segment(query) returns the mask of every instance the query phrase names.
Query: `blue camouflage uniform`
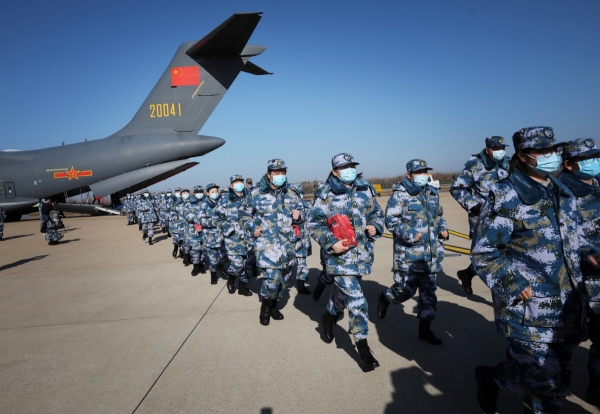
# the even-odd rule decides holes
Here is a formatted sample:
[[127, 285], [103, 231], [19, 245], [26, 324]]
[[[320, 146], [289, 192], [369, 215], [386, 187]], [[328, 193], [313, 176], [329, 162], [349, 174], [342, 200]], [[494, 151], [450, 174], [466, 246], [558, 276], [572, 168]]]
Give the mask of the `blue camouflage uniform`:
[[174, 198], [170, 189], [166, 191], [164, 198], [160, 204], [159, 211], [159, 217], [161, 217], [161, 225], [164, 233], [168, 233], [170, 237], [170, 209], [174, 202]]
[[[557, 178], [574, 193], [578, 208], [582, 216], [582, 222], [581, 229], [587, 242], [593, 250], [600, 251], [600, 185], [595, 174], [598, 170], [600, 151], [592, 138], [582, 138], [568, 142], [564, 147], [562, 159], [569, 160], [573, 163], [578, 163], [587, 159], [596, 164], [595, 168], [590, 171], [583, 171], [580, 166], [579, 172], [569, 171], [565, 168]], [[592, 343], [589, 353], [588, 370], [590, 374], [590, 388], [588, 388], [588, 402], [599, 406], [600, 390], [600, 275], [596, 273], [592, 276], [585, 275], [584, 279], [589, 298], [589, 314], [588, 335]]]
[[[569, 188], [552, 176], [543, 184], [533, 179], [519, 168], [525, 168], [521, 165], [511, 171], [508, 178], [499, 181], [491, 186], [489, 197], [481, 213], [472, 245], [471, 259], [475, 272], [491, 290], [497, 330], [508, 339], [508, 353], [510, 360], [502, 362], [495, 367], [478, 367], [478, 381], [481, 388], [491, 380], [502, 389], [523, 394], [526, 406], [535, 413], [556, 413], [562, 406], [570, 384], [572, 351], [585, 337], [585, 313], [588, 300], [580, 267], [582, 258], [591, 252], [580, 231], [581, 217], [577, 208], [577, 200]], [[531, 127], [521, 129], [512, 136], [516, 152], [530, 148], [544, 149], [558, 148], [551, 127]], [[517, 298], [526, 288], [531, 288], [534, 296], [526, 301]]]
[[0, 241], [3, 237], [4, 226], [4, 222], [6, 219], [6, 214], [5, 210], [1, 207], [0, 208]]
[[51, 244], [56, 244], [64, 237], [64, 233], [58, 232], [58, 228], [60, 220], [58, 213], [54, 211], [50, 213], [50, 218], [46, 224], [46, 228], [45, 239]]
[[127, 194], [125, 201], [123, 205], [123, 209], [127, 216], [128, 225], [134, 224], [135, 222], [135, 210], [134, 205], [133, 196], [129, 194]]
[[[269, 301], [276, 301], [287, 286], [293, 268], [296, 262], [295, 243], [299, 240], [293, 229], [293, 224], [302, 224], [305, 219], [302, 204], [297, 194], [289, 188], [287, 180], [279, 187], [274, 189], [266, 173], [261, 179], [259, 185], [246, 197], [245, 202], [240, 210], [240, 224], [248, 234], [253, 234], [257, 228], [261, 228], [262, 232], [257, 238], [253, 238], [253, 243], [257, 264], [265, 277], [260, 293], [263, 298]], [[281, 159], [272, 159], [267, 164], [268, 171], [286, 169], [285, 162]], [[298, 221], [292, 219], [292, 210], [298, 210], [300, 214]]]
[[[228, 283], [231, 284], [230, 293], [234, 290], [235, 278], [238, 278], [241, 285], [245, 286], [249, 281], [252, 272], [251, 259], [248, 255], [248, 245], [251, 241], [239, 222], [239, 211], [244, 203], [247, 193], [245, 185], [239, 196], [233, 188], [229, 188], [227, 193], [221, 196], [215, 212], [218, 225], [224, 238], [224, 243], [227, 257], [230, 261], [230, 265], [227, 271], [228, 275]], [[243, 185], [243, 177], [237, 174], [230, 177], [230, 184], [241, 181]]]
[[[296, 279], [302, 281], [307, 281], [309, 272], [306, 258], [312, 254], [312, 248], [308, 226], [308, 221], [306, 220], [302, 225], [298, 225], [297, 227], [301, 235], [295, 246], [296, 250], [296, 258], [297, 266]], [[299, 197], [304, 209], [308, 217], [312, 204], [305, 200], [304, 201], [302, 186], [301, 184], [291, 184], [290, 186], [296, 193]]]
[[[142, 232], [150, 238], [152, 238], [154, 234], [153, 225], [157, 221], [157, 217], [153, 199], [149, 195], [147, 198], [142, 196], [139, 201], [137, 205], [138, 216], [141, 224], [142, 224]], [[143, 193], [149, 194], [148, 190], [144, 190]]]
[[186, 253], [190, 254], [190, 260], [192, 264], [197, 265], [201, 263], [203, 252], [203, 240], [201, 231], [197, 231], [195, 223], [198, 211], [201, 209], [204, 202], [204, 190], [202, 186], [195, 186], [193, 189], [193, 194], [190, 198], [190, 203], [184, 206], [183, 214], [187, 222], [186, 230], [186, 235], [184, 245], [187, 244], [188, 250]]
[[180, 236], [182, 240], [181, 248], [186, 256], [188, 257], [184, 258], [184, 263], [187, 267], [191, 262], [191, 257], [193, 238], [200, 236], [196, 231], [195, 224], [196, 211], [202, 206], [195, 197], [189, 191], [187, 200], [184, 199], [184, 195], [182, 190], [183, 205], [181, 213], [184, 221], [183, 225], [183, 229]]
[[[359, 280], [362, 276], [370, 274], [374, 256], [374, 240], [380, 237], [383, 232], [382, 211], [375, 197], [376, 193], [370, 183], [358, 176], [348, 187], [338, 178], [332, 174], [318, 191], [311, 212], [308, 226], [312, 238], [329, 254], [326, 260], [326, 272], [334, 278], [334, 286], [326, 308], [328, 313], [338, 319], [347, 307], [349, 316], [349, 331], [357, 342], [368, 337], [368, 306], [360, 285]], [[328, 219], [339, 213], [348, 217], [356, 234], [358, 244], [341, 254], [334, 254], [332, 246], [338, 242], [328, 226]], [[332, 165], [334, 169], [351, 164], [358, 165], [351, 154], [344, 153], [333, 156]], [[375, 226], [376, 234], [373, 238], [366, 234], [367, 225]]]
[[[417, 318], [433, 322], [437, 314], [436, 279], [437, 274], [441, 269], [441, 265], [444, 255], [444, 249], [440, 239], [440, 233], [448, 230], [439, 199], [438, 190], [427, 183], [422, 187], [407, 177], [401, 182], [394, 184], [393, 193], [387, 204], [385, 212], [385, 225], [392, 234], [394, 242], [394, 258], [393, 262], [394, 284], [383, 293], [391, 304], [401, 303], [413, 297], [418, 289], [419, 293]], [[411, 173], [430, 170], [425, 161], [420, 159], [408, 161], [407, 172]]]
[[216, 184], [210, 183], [205, 188], [207, 196], [204, 199], [204, 201], [196, 212], [195, 223], [202, 225], [202, 241], [206, 261], [209, 266], [211, 273], [216, 273], [223, 263], [225, 258], [222, 254], [221, 247], [223, 243], [223, 236], [219, 228], [216, 213], [216, 209], [218, 201], [209, 197], [209, 191], [213, 188], [219, 188]]
[[172, 236], [173, 236], [172, 243], [177, 246], [181, 246], [182, 240], [183, 232], [185, 228], [185, 219], [182, 214], [183, 206], [183, 201], [181, 197], [181, 189], [177, 188], [174, 193], [175, 195], [172, 204], [170, 208], [169, 221], [169, 230]]

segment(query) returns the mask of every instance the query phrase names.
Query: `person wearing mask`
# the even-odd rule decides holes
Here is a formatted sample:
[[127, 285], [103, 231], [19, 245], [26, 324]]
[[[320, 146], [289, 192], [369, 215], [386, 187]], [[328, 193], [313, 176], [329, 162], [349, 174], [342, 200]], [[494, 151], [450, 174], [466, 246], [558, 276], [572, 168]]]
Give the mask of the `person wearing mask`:
[[507, 359], [492, 367], [480, 366], [475, 369], [478, 403], [486, 414], [496, 412], [499, 389], [524, 395], [525, 413], [557, 413], [563, 404], [570, 385], [572, 351], [586, 337], [585, 326], [588, 297], [582, 274], [600, 269], [600, 256], [592, 250], [580, 232], [581, 218], [574, 193], [559, 180], [552, 176], [561, 164], [562, 143], [557, 142], [551, 127], [536, 126], [523, 128], [513, 134], [512, 138], [516, 153], [511, 159], [508, 177], [492, 184], [488, 198], [481, 212], [472, 244], [471, 259], [474, 271], [491, 290], [497, 330], [507, 338]]
[[[311, 290], [306, 287], [309, 271], [306, 257], [312, 255], [312, 249], [309, 231], [307, 226], [309, 222], [305, 221], [302, 225], [298, 225], [294, 226], [294, 230], [300, 235], [295, 247], [296, 249], [296, 288], [299, 294], [307, 295], [311, 294]], [[308, 201], [304, 200], [303, 190], [301, 184], [291, 184], [290, 186], [295, 193], [299, 196], [305, 212], [309, 213], [311, 205]]]
[[[368, 330], [368, 307], [360, 283], [362, 276], [370, 274], [374, 257], [374, 240], [380, 237], [384, 230], [381, 209], [376, 199], [376, 192], [371, 184], [357, 174], [355, 167], [359, 164], [350, 153], [341, 153], [333, 157], [331, 162], [332, 170], [327, 181], [317, 193], [310, 215], [308, 227], [312, 237], [319, 245], [329, 253], [326, 264], [327, 272], [334, 280], [334, 286], [325, 312], [320, 318], [325, 343], [331, 343], [334, 339], [334, 328], [338, 319], [342, 317], [345, 307], [348, 311], [349, 333], [353, 335], [357, 349], [361, 359], [362, 369], [366, 372], [377, 368], [379, 364], [372, 354], [367, 342]], [[350, 224], [352, 232], [347, 228], [349, 236], [353, 233], [356, 241], [336, 238], [328, 221], [337, 217], [342, 223], [347, 219]]]
[[64, 233], [59, 232], [58, 230], [62, 225], [60, 220], [59, 213], [55, 211], [51, 211], [49, 214], [49, 218], [46, 223], [46, 229], [45, 238], [48, 242], [48, 245], [54, 245], [58, 244], [60, 240], [64, 237]]
[[296, 255], [295, 244], [299, 239], [293, 228], [294, 224], [299, 225], [303, 223], [305, 219], [301, 202], [297, 194], [290, 189], [287, 180], [287, 168], [283, 159], [276, 158], [268, 161], [266, 174], [262, 177], [258, 186], [246, 197], [245, 202], [240, 209], [240, 225], [252, 236], [257, 265], [265, 276], [260, 293], [262, 299], [259, 320], [263, 326], [269, 325], [271, 319], [282, 320], [284, 316], [277, 307], [281, 292], [286, 288], [294, 266], [296, 262]]
[[140, 218], [140, 222], [142, 226], [143, 235], [142, 240], [148, 239], [148, 244], [153, 246], [153, 239], [154, 231], [153, 227], [155, 222], [157, 221], [157, 217], [153, 200], [150, 193], [146, 188], [142, 192], [142, 197], [138, 204], [138, 215]]
[[211, 284], [217, 284], [218, 278], [218, 271], [225, 275], [222, 265], [224, 261], [221, 248], [223, 241], [223, 236], [219, 228], [216, 212], [217, 205], [220, 195], [219, 190], [219, 186], [214, 183], [211, 183], [206, 186], [206, 192], [207, 196], [196, 214], [195, 223], [200, 225], [203, 241], [203, 247], [206, 261], [210, 270], [211, 278]]
[[404, 180], [393, 185], [393, 193], [387, 204], [385, 212], [385, 225], [394, 237], [394, 261], [393, 265], [394, 283], [390, 288], [379, 293], [377, 309], [378, 317], [384, 320], [389, 305], [405, 302], [419, 292], [417, 303], [417, 316], [419, 319], [418, 338], [434, 345], [441, 345], [443, 341], [431, 331], [430, 326], [437, 314], [436, 280], [444, 255], [443, 245], [440, 240], [448, 239], [448, 229], [443, 214], [443, 209], [440, 203], [438, 190], [429, 184], [429, 169], [425, 160], [413, 159], [406, 164], [407, 172]]
[[193, 193], [190, 198], [190, 202], [184, 209], [184, 215], [187, 222], [186, 231], [186, 243], [189, 247], [188, 254], [189, 263], [193, 265], [191, 273], [192, 276], [196, 276], [201, 273], [206, 274], [203, 264], [201, 263], [202, 253], [202, 237], [201, 230], [196, 225], [195, 220], [197, 213], [202, 207], [204, 200], [204, 190], [202, 186], [195, 186], [193, 189]]
[[238, 294], [245, 296], [252, 296], [252, 292], [248, 289], [247, 285], [250, 279], [252, 273], [250, 261], [248, 257], [248, 245], [249, 241], [239, 223], [239, 210], [244, 202], [247, 192], [242, 175], [237, 174], [230, 177], [230, 186], [227, 193], [220, 198], [216, 211], [216, 220], [219, 227], [224, 238], [224, 242], [227, 257], [230, 261], [230, 265], [227, 271], [227, 288], [230, 294], [234, 293], [236, 289], [235, 287], [236, 279], [238, 279]]
[[[506, 146], [505, 139], [500, 136], [492, 136], [485, 139], [486, 146], [481, 152], [470, 157], [463, 169], [450, 188], [450, 192], [453, 197], [468, 214], [470, 237], [473, 238], [476, 223], [481, 209], [487, 198], [491, 185], [500, 179], [506, 178], [508, 174], [509, 159], [506, 155]], [[472, 285], [472, 278], [476, 276], [471, 265], [467, 268], [458, 271], [457, 275], [462, 285], [463, 290], [469, 295], [473, 294]]]
[[[568, 142], [563, 148], [563, 169], [558, 179], [570, 189], [576, 197], [577, 205], [583, 220], [581, 228], [585, 239], [595, 251], [600, 252], [600, 185], [598, 179], [600, 172], [600, 150], [592, 138], [581, 138]], [[589, 310], [588, 335], [591, 342], [588, 363], [589, 381], [585, 401], [600, 408], [600, 275], [596, 274], [591, 277], [586, 277], [585, 283], [589, 298]]]
[[[173, 258], [177, 258], [179, 248], [183, 242], [182, 235], [184, 228], [184, 217], [182, 216], [183, 202], [181, 195], [182, 189], [178, 187], [175, 189], [173, 202], [170, 207], [169, 221], [170, 225], [169, 229], [172, 236], [173, 236], [172, 243], [174, 246], [172, 254]], [[179, 251], [179, 257], [183, 257], [183, 251]]]

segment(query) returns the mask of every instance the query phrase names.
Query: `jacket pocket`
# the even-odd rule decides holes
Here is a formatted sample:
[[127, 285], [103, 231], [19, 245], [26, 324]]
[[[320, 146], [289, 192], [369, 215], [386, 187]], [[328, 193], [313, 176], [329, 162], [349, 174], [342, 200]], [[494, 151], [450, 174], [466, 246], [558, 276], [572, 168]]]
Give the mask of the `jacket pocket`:
[[562, 319], [563, 304], [560, 295], [553, 295], [555, 296], [537, 297], [535, 296], [525, 302], [523, 321], [523, 326], [546, 328], [559, 328], [564, 327], [564, 322]]

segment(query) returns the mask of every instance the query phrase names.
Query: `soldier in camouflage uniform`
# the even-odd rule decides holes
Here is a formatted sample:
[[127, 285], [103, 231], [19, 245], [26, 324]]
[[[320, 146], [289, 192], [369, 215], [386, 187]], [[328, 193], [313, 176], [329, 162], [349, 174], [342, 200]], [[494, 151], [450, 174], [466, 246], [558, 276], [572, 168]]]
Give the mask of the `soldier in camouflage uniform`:
[[[374, 240], [383, 234], [383, 223], [381, 209], [376, 199], [376, 192], [370, 183], [356, 173], [356, 162], [351, 154], [342, 153], [332, 157], [332, 170], [327, 181], [316, 194], [316, 199], [310, 212], [309, 227], [312, 238], [330, 254], [326, 264], [328, 274], [334, 278], [334, 286], [325, 312], [320, 318], [325, 342], [330, 343], [334, 340], [334, 328], [337, 321], [343, 314], [345, 307], [349, 311], [349, 331], [354, 337], [364, 371], [371, 371], [380, 365], [372, 355], [367, 341], [368, 331], [368, 306], [359, 282], [363, 275], [370, 274], [374, 256]], [[356, 234], [358, 245], [346, 245], [346, 240], [338, 240], [329, 228], [328, 219], [337, 214], [347, 216]]]
[[204, 202], [204, 190], [202, 186], [195, 186], [193, 189], [193, 201], [185, 211], [185, 217], [188, 222], [186, 240], [189, 246], [190, 263], [193, 264], [192, 276], [196, 276], [201, 273], [204, 274], [206, 273], [202, 260], [203, 252], [203, 241], [201, 227], [195, 223], [198, 211], [201, 209]]
[[230, 186], [228, 192], [220, 198], [215, 214], [218, 225], [224, 238], [224, 242], [227, 256], [230, 262], [230, 265], [227, 271], [227, 287], [230, 294], [235, 293], [235, 284], [236, 278], [239, 279], [238, 295], [252, 296], [252, 292], [247, 287], [252, 272], [251, 263], [248, 257], [248, 245], [249, 241], [244, 231], [239, 223], [239, 210], [243, 203], [247, 193], [242, 176], [237, 174], [230, 177]]
[[167, 234], [169, 238], [172, 237], [170, 230], [170, 209], [174, 202], [172, 191], [169, 188], [165, 193], [162, 201], [159, 208], [159, 216], [161, 219], [161, 225], [163, 233]]
[[[320, 263], [322, 268], [320, 273], [317, 279], [317, 284], [313, 292], [313, 300], [318, 301], [327, 286], [333, 285], [334, 281], [333, 277], [327, 273], [326, 266], [330, 254], [322, 247], [320, 247]], [[313, 195], [313, 205], [317, 198], [317, 195], [322, 187], [326, 184], [326, 181], [319, 181], [315, 186], [315, 191]]]
[[144, 241], [147, 237], [149, 239], [148, 244], [151, 245], [153, 244], [153, 238], [154, 232], [153, 228], [154, 224], [157, 220], [156, 210], [155, 207], [154, 202], [150, 196], [150, 192], [146, 189], [142, 193], [142, 197], [138, 204], [138, 217], [140, 217], [140, 223], [142, 223], [143, 236], [142, 238]]
[[201, 204], [201, 208], [197, 210], [195, 222], [200, 225], [202, 229], [203, 247], [206, 261], [209, 266], [211, 275], [211, 284], [217, 284], [218, 278], [217, 270], [220, 270], [223, 275], [225, 274], [223, 267], [224, 257], [222, 254], [221, 247], [223, 243], [223, 236], [219, 228], [216, 213], [216, 209], [219, 198], [219, 188], [215, 183], [211, 183], [206, 186], [206, 194], [205, 201]]
[[3, 239], [4, 225], [4, 223], [6, 219], [6, 214], [5, 210], [1, 207], [0, 208], [0, 241], [4, 240]]
[[285, 163], [282, 159], [272, 159], [267, 162], [267, 173], [262, 177], [258, 186], [246, 197], [244, 205], [240, 209], [240, 224], [245, 231], [254, 237], [253, 243], [257, 261], [257, 265], [265, 276], [260, 294], [263, 299], [261, 307], [259, 320], [262, 325], [269, 325], [271, 317], [275, 320], [281, 320], [285, 318], [277, 308], [277, 302], [282, 291], [286, 288], [296, 261], [295, 244], [298, 240], [293, 228], [293, 224], [300, 225], [305, 221], [303, 207], [297, 194], [290, 190], [286, 175], [287, 171]]
[[[583, 219], [582, 230], [586, 240], [594, 250], [600, 252], [600, 185], [597, 177], [600, 172], [600, 150], [591, 138], [581, 138], [567, 143], [563, 148], [563, 172], [557, 177], [561, 182], [570, 188], [575, 195], [578, 207]], [[595, 277], [586, 277], [585, 283], [589, 296], [589, 313], [588, 335], [592, 343], [589, 353], [588, 370], [590, 378], [587, 393], [587, 402], [596, 406], [600, 406], [600, 279], [596, 273]]]
[[193, 237], [195, 232], [195, 216], [199, 206], [196, 205], [197, 201], [191, 194], [188, 189], [184, 189], [181, 193], [183, 204], [181, 214], [183, 218], [183, 228], [180, 234], [182, 241], [180, 249], [183, 251], [183, 265], [187, 267], [191, 264], [191, 237]]
[[[170, 208], [169, 221], [169, 231], [173, 237], [172, 242], [174, 246], [172, 254], [173, 258], [177, 258], [179, 248], [183, 242], [182, 235], [184, 230], [185, 220], [182, 214], [183, 202], [181, 195], [182, 190], [179, 187], [175, 189], [173, 202]], [[183, 257], [183, 251], [180, 252], [180, 257]]]
[[127, 194], [125, 200], [123, 204], [123, 210], [127, 216], [127, 224], [128, 226], [134, 224], [135, 220], [135, 216], [134, 211], [132, 197], [130, 194]]
[[497, 330], [508, 339], [507, 360], [493, 367], [478, 366], [475, 371], [478, 384], [477, 399], [485, 413], [495, 413], [499, 388], [523, 394], [527, 412], [542, 413], [557, 413], [563, 403], [570, 385], [572, 351], [586, 336], [585, 323], [588, 298], [581, 270], [588, 272], [600, 264], [599, 256], [594, 254], [580, 232], [581, 216], [577, 208], [577, 200], [569, 188], [550, 175], [560, 166], [562, 149], [550, 127], [528, 127], [518, 131], [512, 136], [516, 152], [509, 168], [509, 177], [492, 185], [488, 199], [481, 212], [472, 246], [471, 259], [475, 271], [491, 290]]
[[[296, 288], [298, 293], [308, 295], [312, 293], [306, 286], [309, 271], [306, 257], [312, 255], [312, 249], [308, 227], [308, 221], [305, 221], [302, 225], [294, 226], [300, 234], [300, 238], [296, 243]], [[304, 200], [303, 190], [301, 184], [291, 184], [290, 187], [299, 197], [303, 206], [304, 210], [308, 215], [311, 205], [308, 201]]]
[[[499, 136], [492, 136], [485, 139], [486, 148], [479, 153], [472, 155], [465, 165], [462, 171], [450, 188], [450, 193], [454, 198], [468, 213], [469, 227], [471, 240], [473, 237], [476, 223], [482, 207], [486, 200], [491, 186], [495, 182], [508, 176], [509, 159], [506, 155], [505, 147], [507, 146], [503, 137]], [[458, 279], [461, 281], [463, 290], [469, 295], [473, 294], [472, 285], [472, 280], [475, 275], [471, 265], [468, 268], [457, 272]]]
[[48, 242], [49, 245], [54, 245], [58, 244], [60, 240], [64, 237], [64, 234], [58, 231], [60, 225], [60, 221], [59, 212], [53, 211], [49, 214], [50, 218], [46, 224], [46, 229], [45, 238]]
[[377, 311], [380, 319], [384, 318], [390, 303], [396, 304], [404, 302], [413, 297], [418, 289], [419, 297], [417, 304], [419, 323], [419, 339], [424, 340], [433, 345], [441, 345], [443, 341], [430, 330], [430, 323], [435, 319], [437, 311], [436, 282], [437, 272], [441, 271], [441, 265], [444, 255], [444, 250], [440, 239], [448, 239], [448, 229], [443, 214], [443, 209], [440, 203], [437, 189], [429, 185], [429, 168], [424, 160], [414, 159], [407, 163], [407, 176], [400, 182], [393, 185], [393, 193], [388, 202], [385, 213], [385, 225], [394, 236], [394, 283], [388, 290], [380, 292], [378, 300]]

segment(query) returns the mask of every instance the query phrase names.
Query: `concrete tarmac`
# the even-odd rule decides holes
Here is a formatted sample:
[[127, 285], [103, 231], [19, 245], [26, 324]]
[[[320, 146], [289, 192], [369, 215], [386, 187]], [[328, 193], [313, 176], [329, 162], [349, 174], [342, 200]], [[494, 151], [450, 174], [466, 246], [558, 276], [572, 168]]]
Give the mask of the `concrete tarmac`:
[[[376, 242], [374, 272], [363, 278], [362, 286], [369, 303], [369, 344], [381, 366], [374, 371], [364, 374], [348, 328], [347, 316], [337, 323], [334, 343], [326, 344], [320, 337], [318, 318], [324, 311], [330, 287], [316, 303], [311, 296], [298, 295], [293, 286], [283, 301], [284, 320], [261, 326], [259, 320], [261, 277], [249, 284], [255, 295], [249, 298], [228, 294], [223, 277], [216, 286], [210, 284], [210, 275], [190, 276], [191, 268], [172, 258], [172, 240], [158, 232], [153, 247], [142, 241], [137, 226], [127, 226], [124, 216], [66, 218], [67, 232], [59, 246], [48, 246], [39, 230], [38, 219], [5, 224], [5, 241], [0, 242], [0, 413], [348, 413], [479, 413], [474, 372], [476, 365], [492, 365], [504, 359], [506, 340], [495, 331], [489, 289], [478, 279], [474, 279], [474, 295], [466, 297], [456, 279], [456, 271], [469, 266], [468, 256], [448, 252], [438, 279], [438, 317], [431, 327], [445, 341], [441, 347], [432, 346], [418, 339], [414, 299], [389, 309], [385, 320], [378, 319], [376, 312], [377, 294], [392, 283], [392, 240], [383, 238]], [[583, 402], [588, 379], [586, 366], [589, 343], [584, 343], [574, 351], [572, 391], [562, 413], [591, 413], [599, 411]], [[468, 234], [467, 216], [447, 192], [441, 195], [449, 228]], [[498, 413], [521, 413], [523, 409], [520, 395], [500, 392]], [[320, 268], [317, 244], [313, 243], [313, 256], [308, 258], [310, 288], [314, 288]], [[470, 241], [454, 237], [447, 244], [470, 248]], [[379, 198], [383, 209], [388, 198]]]

